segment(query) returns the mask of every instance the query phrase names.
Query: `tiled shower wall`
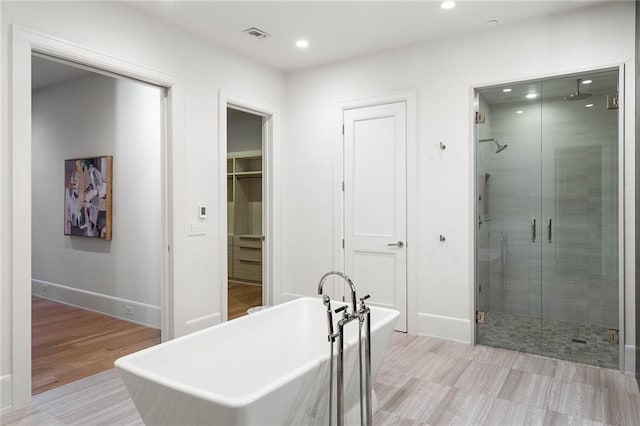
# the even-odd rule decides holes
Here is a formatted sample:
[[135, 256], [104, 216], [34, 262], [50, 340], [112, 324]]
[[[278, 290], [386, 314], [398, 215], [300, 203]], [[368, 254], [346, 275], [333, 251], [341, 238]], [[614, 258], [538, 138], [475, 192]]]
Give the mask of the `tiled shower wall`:
[[[478, 277], [482, 289], [478, 296], [478, 306], [484, 309], [519, 315], [592, 324], [618, 329], [618, 283], [617, 268], [618, 250], [617, 145], [617, 111], [606, 109], [606, 96], [593, 96], [587, 101], [566, 101], [560, 98], [543, 101], [486, 105], [481, 98], [480, 108], [486, 113], [486, 123], [479, 125], [479, 138], [496, 138], [502, 144], [508, 144], [508, 148], [497, 155], [494, 143], [480, 143], [478, 165], [479, 211], [482, 222], [478, 234]], [[537, 242], [532, 244], [530, 220], [537, 217]], [[553, 243], [547, 243], [547, 217], [553, 220]], [[593, 103], [595, 107], [585, 108], [585, 103]]]

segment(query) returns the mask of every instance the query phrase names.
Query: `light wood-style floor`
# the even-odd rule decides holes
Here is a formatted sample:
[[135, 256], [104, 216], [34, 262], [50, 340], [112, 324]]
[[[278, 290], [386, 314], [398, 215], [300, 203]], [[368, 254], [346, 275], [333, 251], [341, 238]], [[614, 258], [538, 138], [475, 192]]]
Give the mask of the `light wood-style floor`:
[[253, 284], [248, 284], [236, 281], [229, 280], [228, 285], [228, 319], [231, 320], [246, 315], [249, 308], [262, 305], [262, 286]]
[[32, 391], [34, 395], [51, 389], [113, 368], [114, 361], [120, 357], [160, 343], [160, 331], [97, 313], [58, 303], [32, 295]]
[[[483, 346], [472, 346], [432, 338], [409, 336], [396, 332], [375, 384], [381, 407], [374, 419], [374, 425], [476, 424], [481, 425], [579, 425], [640, 425], [640, 394], [634, 378], [611, 370]], [[4, 416], [2, 423], [7, 425], [24, 424], [67, 425], [72, 424], [102, 424], [143, 425], [116, 372], [109, 370], [99, 374], [34, 397], [32, 406]]]

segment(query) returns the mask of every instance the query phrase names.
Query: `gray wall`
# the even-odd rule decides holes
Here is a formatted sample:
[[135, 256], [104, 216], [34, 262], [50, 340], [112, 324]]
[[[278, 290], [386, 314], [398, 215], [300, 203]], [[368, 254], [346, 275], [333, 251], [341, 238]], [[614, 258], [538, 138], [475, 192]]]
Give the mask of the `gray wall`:
[[227, 109], [227, 152], [259, 151], [262, 150], [262, 118], [263, 117], [230, 108]]
[[[34, 280], [54, 284], [48, 289], [50, 297], [55, 293], [66, 302], [81, 303], [86, 291], [109, 297], [114, 304], [105, 309], [119, 311], [118, 301], [133, 301], [160, 307], [161, 212], [161, 130], [160, 89], [148, 85], [92, 74], [86, 77], [33, 92], [32, 159], [33, 163], [32, 256], [32, 276]], [[113, 241], [63, 235], [64, 159], [108, 155], [114, 155], [113, 178]], [[80, 290], [56, 292], [58, 285]], [[64, 298], [75, 298], [84, 295], [76, 302]]]

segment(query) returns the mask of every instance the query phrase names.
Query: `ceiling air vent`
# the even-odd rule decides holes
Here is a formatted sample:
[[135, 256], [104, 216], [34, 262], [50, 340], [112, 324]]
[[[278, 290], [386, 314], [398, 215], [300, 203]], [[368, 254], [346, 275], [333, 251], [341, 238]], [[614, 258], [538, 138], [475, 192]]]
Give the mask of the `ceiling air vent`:
[[243, 32], [248, 34], [249, 35], [259, 39], [265, 39], [271, 36], [267, 33], [266, 32], [254, 27], [253, 27], [243, 31]]

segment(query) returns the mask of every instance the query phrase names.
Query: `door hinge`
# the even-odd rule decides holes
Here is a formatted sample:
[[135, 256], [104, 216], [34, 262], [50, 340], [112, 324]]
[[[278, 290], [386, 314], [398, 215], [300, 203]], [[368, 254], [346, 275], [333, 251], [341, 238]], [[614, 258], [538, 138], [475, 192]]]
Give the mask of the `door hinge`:
[[484, 324], [485, 322], [485, 312], [483, 311], [476, 311], [476, 317], [475, 319], [477, 324]]
[[342, 135], [346, 134], [345, 133], [345, 127], [343, 123], [342, 128]]
[[485, 113], [481, 111], [477, 111], [475, 114], [475, 121], [477, 124], [481, 123], [485, 123]]
[[608, 343], [618, 345], [619, 343], [619, 330], [615, 329], [608, 329], [607, 332], [607, 339]]
[[170, 252], [171, 248], [171, 247], [169, 244], [167, 247], [168, 252]]
[[608, 95], [607, 98], [607, 109], [610, 110], [618, 109], [619, 107], [619, 95]]
[[345, 241], [346, 240], [342, 239], [342, 247], [344, 250], [345, 246]]
[[342, 181], [341, 186], [343, 193], [345, 189], [345, 183], [346, 182]]

